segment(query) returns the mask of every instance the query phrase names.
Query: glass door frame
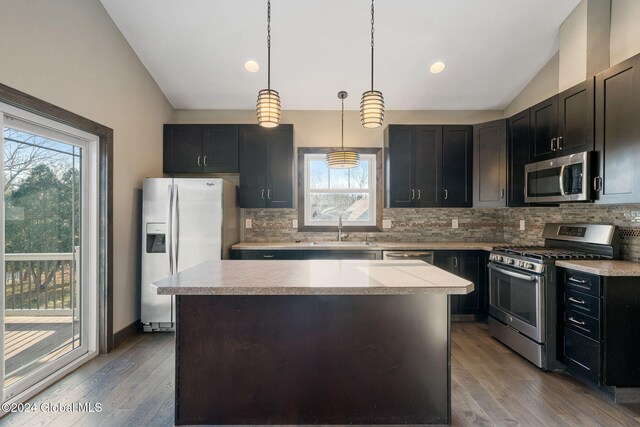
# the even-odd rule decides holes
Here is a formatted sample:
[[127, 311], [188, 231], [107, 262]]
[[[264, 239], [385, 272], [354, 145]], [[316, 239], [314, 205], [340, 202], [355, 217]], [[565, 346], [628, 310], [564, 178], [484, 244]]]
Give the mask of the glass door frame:
[[[1, 402], [23, 401], [38, 392], [98, 354], [98, 307], [99, 297], [98, 293], [99, 227], [99, 137], [95, 135], [0, 102], [0, 128], [4, 131], [5, 126], [11, 126], [11, 116], [38, 128], [40, 134], [82, 148], [82, 179], [81, 241], [81, 274], [80, 278], [81, 294], [81, 345], [32, 373], [27, 377], [5, 388], [4, 384], [5, 364], [4, 357], [5, 321], [5, 302], [4, 281], [0, 295], [0, 324], [0, 376], [3, 382], [0, 388]], [[3, 250], [0, 265], [0, 273], [5, 281], [4, 241], [5, 240], [4, 194], [0, 201], [0, 210], [3, 214], [0, 226], [0, 244]], [[0, 152], [0, 163], [4, 164], [4, 140]], [[4, 183], [4, 173], [0, 180]], [[47, 135], [47, 129], [52, 134]]]

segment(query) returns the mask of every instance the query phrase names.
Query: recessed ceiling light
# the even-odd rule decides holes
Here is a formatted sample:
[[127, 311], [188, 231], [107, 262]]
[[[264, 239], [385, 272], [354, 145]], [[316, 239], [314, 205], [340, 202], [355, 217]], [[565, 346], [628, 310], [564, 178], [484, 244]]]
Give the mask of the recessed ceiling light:
[[433, 74], [436, 74], [442, 72], [445, 68], [446, 67], [445, 63], [444, 63], [440, 61], [434, 63], [429, 67], [429, 71]]
[[254, 73], [259, 71], [260, 67], [258, 63], [255, 61], [251, 60], [247, 60], [244, 64], [244, 68], [249, 72], [250, 72]]

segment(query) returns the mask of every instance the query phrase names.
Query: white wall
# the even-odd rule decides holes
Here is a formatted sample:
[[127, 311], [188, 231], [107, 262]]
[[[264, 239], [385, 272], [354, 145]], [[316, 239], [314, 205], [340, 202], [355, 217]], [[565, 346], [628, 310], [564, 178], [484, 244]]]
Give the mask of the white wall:
[[[560, 38], [559, 51], [516, 97], [504, 111], [504, 117], [508, 117], [584, 80], [586, 77], [589, 63], [594, 64], [602, 63], [602, 58], [588, 58], [588, 30], [592, 30], [592, 36], [599, 37], [605, 31], [595, 22], [589, 22], [589, 18], [594, 19], [605, 14], [599, 9], [601, 5], [597, 2], [591, 1], [595, 9], [594, 13], [589, 14], [588, 10], [589, 0], [583, 0], [570, 15], [560, 28]], [[640, 53], [640, 0], [611, 0], [611, 8], [609, 32], [610, 36], [609, 45], [610, 65], [614, 65]]]
[[557, 52], [533, 78], [527, 85], [513, 100], [504, 111], [504, 117], [509, 117], [558, 93], [559, 83], [559, 55]]
[[582, 82], [586, 79], [587, 65], [587, 14], [588, 0], [583, 0], [572, 12], [560, 28], [559, 57], [559, 91], [562, 91]]
[[628, 58], [640, 53], [640, 0], [612, 0], [611, 11], [610, 52], [610, 64], [614, 65]]
[[[345, 111], [345, 146], [352, 147], [382, 147], [383, 141], [383, 131], [387, 124], [474, 124], [494, 120], [502, 117], [502, 111], [385, 111], [385, 122], [382, 127], [375, 129], [365, 129], [360, 125], [359, 111]], [[340, 145], [340, 111], [329, 111], [325, 110], [311, 111], [295, 110], [297, 111], [283, 111], [281, 122], [294, 124], [294, 142], [297, 147], [328, 147]], [[254, 110], [176, 110], [173, 119], [173, 123], [257, 123], [256, 115]]]
[[148, 176], [160, 176], [162, 172], [162, 124], [170, 121], [173, 109], [123, 37], [98, 0], [1, 0], [0, 5], [0, 82], [114, 129], [114, 181], [113, 185], [114, 241], [113, 279], [114, 287], [114, 333], [139, 319], [139, 292], [137, 288], [136, 265], [139, 236], [138, 199], [143, 177]]

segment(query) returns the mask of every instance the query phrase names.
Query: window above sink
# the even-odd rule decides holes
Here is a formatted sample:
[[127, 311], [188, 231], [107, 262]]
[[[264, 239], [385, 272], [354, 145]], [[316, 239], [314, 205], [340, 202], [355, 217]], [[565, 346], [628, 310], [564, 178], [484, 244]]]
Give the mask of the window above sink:
[[342, 216], [342, 225], [346, 231], [379, 231], [381, 223], [382, 190], [376, 184], [379, 180], [377, 175], [381, 169], [381, 150], [368, 148], [356, 149], [360, 155], [360, 163], [358, 167], [350, 169], [329, 169], [325, 162], [326, 154], [333, 149], [315, 148], [299, 148], [298, 153], [298, 199], [300, 231], [333, 231], [338, 227], [339, 217]]

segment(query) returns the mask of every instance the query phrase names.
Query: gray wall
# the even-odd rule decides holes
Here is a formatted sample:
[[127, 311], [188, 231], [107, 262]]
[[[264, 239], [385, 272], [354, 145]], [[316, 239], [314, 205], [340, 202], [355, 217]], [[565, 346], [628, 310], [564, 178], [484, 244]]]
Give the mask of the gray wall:
[[3, 0], [0, 4], [1, 23], [0, 28], [0, 82], [112, 128], [114, 132], [114, 252], [113, 268], [114, 276], [114, 333], [139, 319], [139, 293], [136, 276], [139, 233], [138, 191], [145, 176], [160, 176], [162, 172], [162, 124], [170, 121], [173, 109], [119, 31], [99, 1], [57, 0]]

